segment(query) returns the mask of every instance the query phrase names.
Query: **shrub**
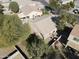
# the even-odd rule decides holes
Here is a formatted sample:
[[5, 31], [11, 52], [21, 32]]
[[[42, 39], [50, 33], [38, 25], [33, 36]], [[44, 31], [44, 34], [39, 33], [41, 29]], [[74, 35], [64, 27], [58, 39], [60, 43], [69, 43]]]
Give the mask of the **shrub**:
[[73, 9], [75, 5], [74, 2], [70, 2], [70, 5]]
[[50, 47], [46, 44], [44, 43], [43, 39], [36, 35], [36, 34], [33, 34], [29, 35], [28, 39], [26, 41], [26, 48], [29, 55], [33, 57], [30, 59], [42, 59], [40, 58], [44, 55], [42, 54], [46, 54], [46, 55], [54, 52], [55, 51], [51, 48], [53, 47]]
[[13, 11], [15, 13], [19, 12], [19, 7], [18, 3], [14, 2], [11, 2], [9, 5], [9, 10], [10, 8], [12, 12]]
[[51, 8], [58, 9], [60, 8], [60, 4], [59, 4], [58, 0], [49, 0], [49, 5]]
[[[25, 25], [22, 24], [21, 20], [19, 18], [17, 15], [0, 15], [1, 17], [0, 17], [0, 48], [14, 45], [20, 41], [25, 40], [29, 34], [30, 32], [29, 33], [30, 29], [28, 25], [25, 26]], [[2, 16], [3, 16], [3, 17]], [[2, 17], [2, 18], [1, 17]]]

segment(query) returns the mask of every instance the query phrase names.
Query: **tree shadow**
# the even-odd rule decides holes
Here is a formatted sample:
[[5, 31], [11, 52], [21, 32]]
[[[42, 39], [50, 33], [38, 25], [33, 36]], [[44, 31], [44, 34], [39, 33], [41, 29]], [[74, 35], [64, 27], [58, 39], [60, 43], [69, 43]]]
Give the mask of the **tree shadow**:
[[73, 28], [65, 27], [64, 30], [60, 31], [62, 30], [58, 30], [57, 32], [59, 37], [61, 34], [62, 36], [60, 40], [60, 42], [64, 43], [65, 45], [67, 42], [67, 40], [69, 36], [72, 29]]

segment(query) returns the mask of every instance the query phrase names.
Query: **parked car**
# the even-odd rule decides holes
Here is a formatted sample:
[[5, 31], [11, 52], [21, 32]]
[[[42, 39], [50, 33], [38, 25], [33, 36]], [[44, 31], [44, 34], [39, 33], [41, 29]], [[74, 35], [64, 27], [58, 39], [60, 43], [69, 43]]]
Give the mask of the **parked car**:
[[79, 14], [79, 10], [78, 9], [74, 9], [73, 11], [75, 14]]

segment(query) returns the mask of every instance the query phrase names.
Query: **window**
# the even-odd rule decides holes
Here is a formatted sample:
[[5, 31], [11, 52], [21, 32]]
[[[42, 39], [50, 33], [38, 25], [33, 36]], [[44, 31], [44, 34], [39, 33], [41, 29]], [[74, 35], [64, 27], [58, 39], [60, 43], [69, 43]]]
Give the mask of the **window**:
[[79, 38], [75, 38], [72, 40], [76, 40], [74, 41], [79, 42]]

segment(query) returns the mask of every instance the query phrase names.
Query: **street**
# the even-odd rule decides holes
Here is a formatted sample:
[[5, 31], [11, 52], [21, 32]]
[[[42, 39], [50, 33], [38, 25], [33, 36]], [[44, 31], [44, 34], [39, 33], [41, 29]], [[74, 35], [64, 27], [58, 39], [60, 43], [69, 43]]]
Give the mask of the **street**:
[[46, 4], [47, 6], [49, 2], [48, 1], [50, 0], [31, 0], [34, 1], [38, 1], [42, 3], [42, 4], [46, 6]]

